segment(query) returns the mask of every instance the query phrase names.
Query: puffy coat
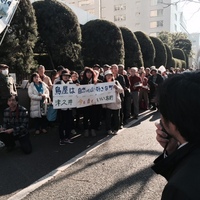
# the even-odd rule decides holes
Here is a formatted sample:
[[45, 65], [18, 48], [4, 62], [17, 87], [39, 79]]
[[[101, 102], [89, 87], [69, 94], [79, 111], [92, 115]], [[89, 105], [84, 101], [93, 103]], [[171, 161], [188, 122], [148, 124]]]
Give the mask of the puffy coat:
[[120, 94], [123, 94], [124, 90], [121, 85], [116, 79], [115, 82], [117, 87], [116, 92], [116, 101], [112, 103], [102, 104], [103, 109], [104, 108], [107, 108], [112, 110], [116, 110], [121, 109], [121, 99]]
[[[28, 88], [28, 94], [30, 98], [30, 117], [33, 118], [40, 118], [42, 117], [41, 113], [40, 104], [41, 99], [42, 101], [42, 96], [39, 96], [39, 94], [35, 86], [34, 87], [34, 82], [31, 82], [31, 83]], [[47, 103], [49, 96], [49, 90], [47, 85], [43, 82], [42, 83], [43, 91], [43, 95], [44, 93], [46, 97], [45, 102]]]

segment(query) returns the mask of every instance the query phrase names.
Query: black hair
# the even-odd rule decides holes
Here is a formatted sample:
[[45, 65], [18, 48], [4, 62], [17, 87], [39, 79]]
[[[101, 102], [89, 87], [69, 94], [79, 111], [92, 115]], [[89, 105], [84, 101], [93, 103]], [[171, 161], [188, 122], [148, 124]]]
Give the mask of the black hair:
[[5, 64], [0, 64], [0, 69], [5, 68], [9, 68], [9, 66]]
[[53, 69], [51, 73], [51, 76], [55, 76], [57, 74], [57, 70], [55, 69]]
[[66, 69], [61, 65], [60, 64], [57, 68], [57, 71], [60, 71]]
[[70, 71], [68, 69], [64, 69], [61, 74], [60, 76], [60, 80], [62, 80], [63, 74], [69, 74], [69, 76], [71, 76]]
[[93, 68], [97, 67], [100, 68], [100, 65], [99, 64], [95, 64], [94, 63]]
[[186, 72], [188, 73], [177, 74], [173, 75], [167, 79], [160, 85], [158, 93], [158, 100], [160, 112], [166, 122], [166, 123], [171, 122], [175, 125], [177, 129], [180, 133], [187, 141], [192, 142], [200, 139], [200, 121], [199, 123], [200, 115], [200, 76], [200, 72]]
[[92, 77], [91, 80], [92, 78], [92, 83], [95, 83], [96, 81], [95, 77], [95, 73], [93, 69], [88, 67], [85, 67], [83, 75], [83, 78], [82, 83], [83, 81], [86, 85], [88, 81], [88, 79], [86, 75], [87, 72], [91, 72], [92, 73]]
[[16, 94], [10, 94], [7, 99], [8, 101], [11, 97], [15, 97], [16, 102], [18, 102], [19, 98], [18, 97]]
[[31, 75], [30, 82], [33, 82], [33, 78], [37, 76], [38, 76], [40, 75], [36, 72], [35, 72]]

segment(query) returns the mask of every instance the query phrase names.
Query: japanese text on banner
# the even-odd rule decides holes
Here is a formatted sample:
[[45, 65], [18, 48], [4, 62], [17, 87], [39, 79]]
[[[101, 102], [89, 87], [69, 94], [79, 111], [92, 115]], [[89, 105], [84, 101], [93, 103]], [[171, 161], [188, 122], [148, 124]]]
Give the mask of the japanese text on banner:
[[54, 85], [53, 90], [53, 103], [54, 109], [71, 108], [80, 107], [84, 107], [97, 104], [113, 103], [116, 99], [116, 95], [114, 87], [113, 87], [115, 83], [114, 82], [111, 82], [107, 83], [103, 83], [84, 85], [80, 85], [78, 86], [74, 84], [60, 85]]

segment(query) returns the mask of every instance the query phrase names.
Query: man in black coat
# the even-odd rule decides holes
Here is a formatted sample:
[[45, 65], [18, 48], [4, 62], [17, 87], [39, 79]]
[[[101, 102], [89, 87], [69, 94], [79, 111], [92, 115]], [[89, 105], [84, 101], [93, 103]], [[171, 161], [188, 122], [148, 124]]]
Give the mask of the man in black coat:
[[152, 110], [156, 110], [157, 103], [156, 101], [156, 97], [157, 89], [161, 83], [162, 83], [164, 79], [162, 77], [157, 71], [158, 71], [155, 66], [152, 66], [151, 69], [151, 75], [148, 79], [148, 83], [150, 87], [150, 92], [149, 96], [150, 100], [150, 105], [152, 105], [151, 111]]
[[179, 74], [173, 76], [165, 80], [160, 88], [159, 87], [158, 96], [159, 105], [161, 116], [161, 122], [156, 124], [157, 129], [156, 132], [157, 134], [156, 139], [164, 149], [163, 154], [158, 157], [154, 162], [155, 163], [152, 169], [157, 173], [165, 177], [168, 182], [163, 191], [161, 200], [195, 200], [200, 199], [200, 133], [200, 125], [199, 121], [200, 117], [200, 103], [199, 99], [200, 95], [200, 72], [188, 72], [187, 73]]
[[5, 64], [0, 64], [0, 124], [4, 123], [3, 122], [3, 114], [4, 110], [8, 107], [7, 102], [8, 97], [12, 94], [13, 94], [17, 95], [17, 91], [16, 86], [12, 77], [10, 76], [9, 75], [9, 66]]

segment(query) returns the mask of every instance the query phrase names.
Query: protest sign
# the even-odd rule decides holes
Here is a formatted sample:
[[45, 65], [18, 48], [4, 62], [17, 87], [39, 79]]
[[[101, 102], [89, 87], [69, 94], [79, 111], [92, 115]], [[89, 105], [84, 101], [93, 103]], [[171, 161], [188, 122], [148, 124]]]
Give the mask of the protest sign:
[[59, 85], [59, 84], [53, 86], [53, 103], [54, 109], [75, 108], [84, 107], [97, 104], [102, 104], [115, 102], [116, 98], [116, 95], [114, 87], [113, 87], [115, 83], [113, 82], [107, 82], [105, 83], [92, 84], [84, 85], [80, 85], [78, 86], [74, 84], [70, 84], [62, 85], [64, 84]]
[[14, 14], [14, 12], [15, 12], [19, 2], [19, 0], [1, 0], [0, 3], [0, 33], [3, 32], [3, 31], [5, 28], [10, 22], [10, 21], [12, 18]]

